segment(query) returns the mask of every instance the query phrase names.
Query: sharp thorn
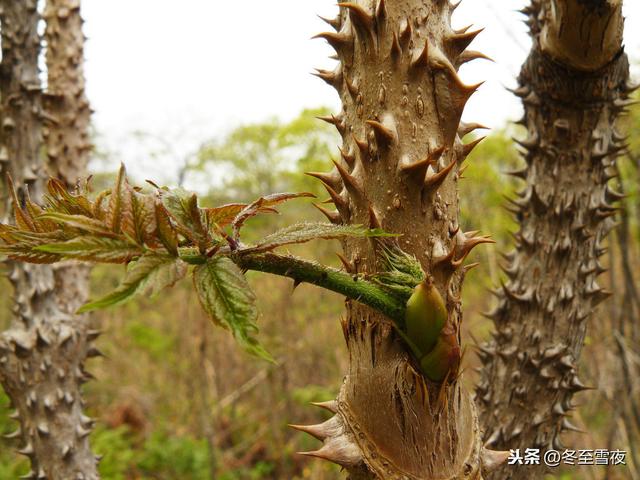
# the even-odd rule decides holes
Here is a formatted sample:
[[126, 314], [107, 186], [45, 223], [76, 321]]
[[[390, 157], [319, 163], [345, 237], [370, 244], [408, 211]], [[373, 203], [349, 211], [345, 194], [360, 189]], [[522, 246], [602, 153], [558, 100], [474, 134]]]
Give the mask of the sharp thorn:
[[338, 404], [336, 400], [328, 400], [330, 401], [320, 402], [311, 402], [311, 405], [327, 410], [334, 414], [338, 412]]
[[381, 123], [377, 121], [373, 120], [367, 120], [365, 123], [370, 126], [373, 130], [379, 145], [382, 146], [388, 146], [395, 140], [395, 135], [393, 131]]
[[317, 204], [313, 203], [313, 206], [318, 210], [333, 224], [342, 224], [342, 220], [340, 215], [338, 211], [332, 211], [328, 210]]
[[425, 187], [429, 190], [434, 190], [440, 187], [450, 173], [456, 165], [456, 161], [452, 159], [448, 166], [442, 169], [441, 171], [430, 176], [425, 180]]

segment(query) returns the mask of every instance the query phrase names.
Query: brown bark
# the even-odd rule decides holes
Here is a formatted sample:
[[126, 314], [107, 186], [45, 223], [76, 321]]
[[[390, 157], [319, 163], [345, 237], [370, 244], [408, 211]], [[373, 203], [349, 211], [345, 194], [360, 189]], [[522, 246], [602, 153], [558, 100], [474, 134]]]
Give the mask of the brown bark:
[[[463, 162], [473, 145], [463, 145], [461, 138], [474, 128], [459, 123], [465, 103], [478, 87], [463, 84], [456, 72], [461, 64], [482, 55], [465, 49], [478, 32], [453, 31], [449, 20], [455, 7], [443, 0], [364, 0], [342, 5], [339, 17], [328, 21], [337, 31], [320, 34], [336, 49], [340, 65], [332, 72], [319, 70], [318, 75], [338, 90], [344, 106], [340, 115], [326, 119], [334, 124], [343, 137], [342, 158], [337, 167], [327, 174], [314, 174], [323, 181], [337, 210], [325, 213], [332, 222], [379, 225], [388, 231], [402, 234], [399, 244], [403, 250], [417, 257], [446, 300], [450, 319], [458, 336], [461, 319], [460, 290], [466, 270], [461, 261], [481, 239], [463, 234], [458, 223], [457, 183]], [[443, 386], [424, 380], [385, 316], [359, 304], [349, 302], [343, 328], [350, 356], [350, 367], [337, 400], [323, 405], [336, 415], [325, 424], [302, 428], [325, 442], [323, 448], [309, 454], [344, 465], [353, 479], [368, 478], [398, 479], [481, 478], [481, 454], [480, 433], [473, 402], [457, 377]], [[380, 268], [378, 254], [372, 243], [348, 240], [343, 247], [352, 272], [371, 273]], [[489, 453], [485, 461], [492, 463]]]
[[[497, 293], [498, 305], [491, 315], [497, 325], [494, 339], [480, 350], [484, 365], [482, 380], [477, 392], [487, 442], [493, 448], [519, 448], [562, 449], [560, 433], [574, 429], [569, 420], [574, 395], [586, 388], [578, 378], [577, 365], [592, 310], [609, 295], [596, 282], [603, 269], [598, 260], [606, 252], [601, 243], [613, 224], [615, 209], [610, 205], [620, 198], [607, 184], [624, 140], [614, 128], [615, 121], [627, 105], [628, 62], [621, 48], [622, 22], [620, 1], [557, 0], [550, 2], [535, 0], [526, 11], [534, 42], [531, 52], [522, 69], [516, 94], [522, 98], [526, 112], [522, 122], [529, 136], [519, 143], [524, 149], [525, 168], [514, 173], [527, 183], [511, 207], [521, 228], [516, 235], [516, 250], [507, 257], [505, 271], [509, 280]], [[544, 475], [544, 467], [505, 466], [489, 476], [495, 479], [539, 479]]]
[[586, 72], [594, 72], [602, 68], [620, 53], [622, 43], [624, 20], [622, 14], [622, 0], [552, 0], [543, 11], [544, 16], [540, 26], [541, 30], [538, 39], [540, 50], [549, 56], [567, 67]]
[[[15, 290], [14, 321], [10, 329], [0, 336], [0, 380], [15, 407], [20, 429], [13, 435], [24, 442], [20, 452], [30, 458], [33, 471], [25, 478], [57, 480], [82, 479], [88, 480], [98, 478], [95, 459], [89, 448], [88, 436], [93, 422], [83, 414], [80, 387], [90, 376], [83, 369], [83, 361], [97, 352], [90, 344], [98, 333], [89, 330], [86, 319], [72, 314], [87, 296], [86, 273], [75, 268], [11, 264], [9, 276]], [[41, 152], [42, 116], [48, 118], [54, 128], [49, 127], [48, 136], [50, 140], [56, 127], [63, 125], [67, 107], [44, 115], [41, 107], [42, 97], [37, 61], [40, 50], [40, 38], [37, 32], [38, 13], [36, 1], [18, 2], [7, 0], [1, 2], [2, 42], [3, 57], [0, 66], [0, 91], [2, 95], [2, 128], [0, 135], [3, 171], [12, 174], [20, 199], [28, 194], [37, 201], [42, 197], [47, 173]], [[51, 161], [53, 172], [63, 174], [68, 182], [83, 169], [82, 160], [78, 171], [71, 173], [67, 166], [74, 163], [73, 152], [66, 151], [65, 162]], [[68, 138], [62, 134], [57, 141], [66, 145]], [[75, 124], [75, 128], [83, 128], [83, 124]], [[78, 134], [86, 136], [86, 129]], [[74, 68], [69, 63], [64, 68]], [[56, 146], [50, 141], [48, 146]]]

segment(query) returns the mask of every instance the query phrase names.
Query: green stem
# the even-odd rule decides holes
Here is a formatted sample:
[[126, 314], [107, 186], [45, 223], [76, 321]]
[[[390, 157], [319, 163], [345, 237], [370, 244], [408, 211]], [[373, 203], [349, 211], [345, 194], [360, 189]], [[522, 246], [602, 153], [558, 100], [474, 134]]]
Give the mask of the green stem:
[[289, 277], [298, 282], [306, 282], [335, 292], [378, 310], [397, 322], [402, 322], [404, 317], [405, 305], [401, 300], [376, 285], [361, 278], [327, 266], [293, 257], [267, 253], [259, 254], [237, 254], [231, 257], [242, 269], [259, 271]]
[[[241, 269], [258, 271], [288, 277], [300, 283], [306, 282], [341, 294], [351, 299], [371, 307], [385, 314], [399, 325], [403, 324], [406, 303], [382, 288], [357, 276], [313, 262], [294, 257], [268, 253], [239, 252], [231, 253], [228, 255]], [[179, 257], [188, 264], [198, 265], [206, 263], [207, 257], [195, 254], [183, 254]]]

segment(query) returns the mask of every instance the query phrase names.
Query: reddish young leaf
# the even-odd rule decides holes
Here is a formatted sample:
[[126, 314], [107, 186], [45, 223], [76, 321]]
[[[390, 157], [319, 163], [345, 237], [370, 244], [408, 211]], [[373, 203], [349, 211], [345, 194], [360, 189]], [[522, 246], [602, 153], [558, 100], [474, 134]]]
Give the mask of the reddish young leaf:
[[231, 224], [233, 226], [234, 236], [236, 240], [239, 238], [239, 232], [246, 220], [266, 210], [275, 211], [271, 208], [293, 199], [307, 197], [316, 198], [313, 194], [306, 192], [301, 193], [281, 193], [264, 196], [258, 199], [241, 210], [234, 219]]
[[210, 226], [215, 224], [222, 228], [230, 224], [233, 220], [247, 205], [242, 203], [234, 203], [212, 208], [204, 208], [203, 211], [207, 219], [207, 222]]
[[99, 263], [127, 263], [136, 257], [140, 256], [143, 252], [140, 247], [124, 240], [113, 238], [109, 238], [90, 235], [87, 235], [74, 238], [65, 242], [41, 245], [32, 249], [38, 252], [50, 253], [58, 255], [62, 257]]
[[92, 213], [93, 217], [103, 221], [106, 219], [106, 211], [103, 205], [104, 201], [111, 193], [111, 189], [107, 189], [99, 193], [94, 201], [92, 205]]
[[203, 254], [212, 244], [212, 239], [205, 225], [206, 218], [203, 213], [199, 208], [196, 194], [192, 193], [180, 188], [168, 190], [159, 190], [160, 196], [165, 209], [173, 220], [179, 233], [193, 242]]
[[43, 213], [38, 219], [47, 220], [60, 226], [80, 230], [83, 234], [87, 233], [92, 234], [103, 235], [111, 237], [115, 236], [115, 234], [109, 231], [104, 223], [98, 220], [81, 215], [74, 215], [52, 212]]
[[156, 225], [155, 202], [154, 197], [136, 192], [132, 187], [127, 184], [124, 187], [128, 190], [128, 197], [130, 201], [123, 203], [123, 210], [122, 231], [131, 238], [141, 245], [146, 244], [152, 247], [160, 243], [155, 239]]
[[[114, 187], [111, 192], [106, 213], [106, 222], [112, 232], [116, 233], [120, 233], [121, 229], [123, 208], [129, 208], [130, 197], [128, 189], [126, 187], [126, 173], [124, 165], [121, 165]], [[126, 207], [123, 207], [123, 203], [127, 203]]]
[[178, 248], [178, 239], [177, 234], [172, 225], [168, 214], [161, 201], [157, 199], [155, 205], [156, 225], [158, 238], [170, 254], [177, 257], [179, 255]]
[[10, 175], [7, 175], [7, 182], [9, 191], [12, 198], [14, 210], [14, 216], [16, 224], [19, 228], [32, 231], [37, 231], [33, 218], [29, 214], [28, 212], [24, 210], [20, 201], [17, 194], [13, 181]]
[[88, 216], [92, 216], [92, 207], [91, 203], [85, 195], [82, 194], [72, 195], [62, 181], [51, 177], [47, 183], [47, 189], [49, 194], [44, 197], [50, 205], [57, 211], [61, 213], [74, 214], [78, 214]]

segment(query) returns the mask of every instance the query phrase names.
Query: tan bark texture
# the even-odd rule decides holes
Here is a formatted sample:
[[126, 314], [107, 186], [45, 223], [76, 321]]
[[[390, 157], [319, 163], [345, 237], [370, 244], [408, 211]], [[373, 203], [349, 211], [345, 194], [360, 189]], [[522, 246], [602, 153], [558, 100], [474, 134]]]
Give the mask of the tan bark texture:
[[[463, 233], [458, 222], [457, 184], [466, 157], [476, 142], [465, 145], [460, 139], [476, 127], [459, 122], [465, 105], [478, 86], [464, 84], [456, 73], [461, 64], [483, 55], [466, 49], [478, 32], [453, 31], [450, 20], [455, 7], [445, 0], [364, 0], [341, 4], [338, 18], [326, 20], [333, 29], [319, 35], [335, 48], [339, 61], [335, 71], [318, 70], [318, 76], [337, 89], [344, 105], [340, 114], [324, 119], [336, 126], [343, 139], [340, 161], [327, 174], [313, 174], [324, 183], [336, 210], [323, 210], [334, 223], [367, 224], [400, 234], [399, 247], [417, 257], [446, 301], [449, 318], [458, 339], [461, 320], [460, 288], [466, 271], [463, 260], [474, 246], [488, 240]], [[482, 476], [480, 432], [473, 402], [457, 377], [441, 385], [425, 381], [386, 317], [356, 302], [348, 302], [343, 326], [351, 364], [337, 400], [322, 404], [336, 415], [326, 423], [302, 428], [323, 441], [323, 448], [309, 454], [344, 465], [353, 479], [476, 479]], [[372, 273], [381, 269], [379, 253], [372, 242], [348, 241], [343, 245], [347, 266], [353, 273]], [[496, 459], [487, 452], [486, 465], [492, 465]]]
[[[628, 104], [628, 63], [621, 46], [622, 20], [619, 1], [556, 0], [545, 2], [536, 0], [525, 10], [533, 39], [532, 50], [522, 69], [516, 94], [521, 97], [525, 108], [522, 124], [527, 130], [527, 138], [520, 142], [526, 166], [513, 174], [525, 181], [524, 188], [510, 206], [519, 224], [515, 251], [508, 255], [505, 270], [508, 280], [497, 292], [497, 306], [490, 315], [497, 327], [493, 340], [479, 351], [485, 365], [477, 394], [486, 440], [490, 448], [509, 449], [521, 448], [563, 449], [560, 433], [575, 429], [570, 420], [575, 394], [587, 388], [578, 377], [578, 363], [591, 313], [609, 294], [597, 284], [597, 277], [604, 271], [599, 259], [605, 252], [602, 241], [613, 226], [614, 204], [621, 197], [607, 183], [615, 174], [615, 159], [625, 147], [623, 136], [615, 130], [615, 122]], [[493, 479], [542, 479], [545, 472], [544, 466], [534, 467], [503, 466], [488, 476]]]
[[74, 186], [78, 181], [87, 177], [87, 164], [93, 147], [89, 138], [89, 131], [91, 111], [85, 94], [84, 61], [84, 36], [82, 30], [83, 21], [80, 12], [80, 0], [48, 0], [43, 16], [46, 23], [45, 36], [47, 48], [46, 59], [48, 83], [43, 102], [47, 115], [45, 119], [44, 137], [46, 142], [47, 165], [51, 176], [64, 180], [69, 187]]
[[[73, 315], [87, 296], [86, 272], [66, 266], [56, 267], [20, 264], [11, 264], [9, 276], [15, 290], [14, 321], [10, 329], [0, 335], [0, 381], [16, 409], [15, 417], [21, 426], [13, 435], [23, 443], [19, 452], [31, 458], [32, 471], [24, 478], [58, 480], [89, 480], [98, 478], [95, 458], [89, 448], [88, 437], [93, 421], [83, 414], [80, 386], [91, 377], [83, 368], [84, 359], [99, 353], [90, 345], [99, 333], [89, 329], [86, 319]], [[42, 118], [47, 118], [49, 145], [56, 147], [51, 137], [58, 126], [68, 126], [65, 115], [74, 108], [44, 111], [42, 107], [42, 95], [37, 62], [41, 40], [37, 32], [39, 17], [36, 0], [19, 1], [3, 0], [1, 4], [2, 62], [0, 66], [0, 94], [2, 98], [0, 146], [3, 173], [10, 173], [16, 185], [18, 203], [28, 195], [38, 201], [43, 196], [48, 170], [42, 154]], [[61, 133], [56, 140], [66, 156], [63, 163], [49, 154], [51, 172], [62, 175], [67, 182], [76, 182], [75, 177], [85, 171], [86, 159], [78, 166], [73, 153], [63, 149], [62, 145], [76, 145]], [[78, 122], [74, 126], [80, 132], [73, 134], [86, 139], [86, 123]], [[75, 68], [73, 62], [59, 63], [58, 70]], [[72, 47], [58, 43], [57, 48], [65, 52], [73, 51]], [[70, 92], [78, 92], [84, 85], [68, 86]], [[77, 12], [77, 8], [71, 8], [68, 13]]]

